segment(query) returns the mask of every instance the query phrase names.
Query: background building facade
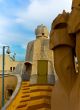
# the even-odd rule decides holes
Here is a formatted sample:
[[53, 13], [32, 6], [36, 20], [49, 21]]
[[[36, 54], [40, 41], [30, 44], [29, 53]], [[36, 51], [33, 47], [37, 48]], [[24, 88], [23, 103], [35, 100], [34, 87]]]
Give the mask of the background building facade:
[[[15, 61], [15, 59], [11, 57], [9, 56], [11, 55], [6, 54], [5, 57], [5, 73], [10, 72], [12, 72], [15, 68], [19, 62], [20, 61]], [[2, 59], [2, 55], [0, 55], [0, 75], [2, 72], [2, 62], [3, 64]]]

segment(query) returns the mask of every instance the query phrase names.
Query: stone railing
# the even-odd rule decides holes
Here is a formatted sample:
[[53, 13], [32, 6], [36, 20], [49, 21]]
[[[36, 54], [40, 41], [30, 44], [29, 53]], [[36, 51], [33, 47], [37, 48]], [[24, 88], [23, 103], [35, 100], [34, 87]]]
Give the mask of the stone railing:
[[7, 100], [7, 102], [3, 108], [0, 110], [6, 110], [6, 109], [14, 99], [18, 93], [18, 92], [20, 89], [22, 80], [20, 75], [18, 74], [9, 74], [15, 76], [16, 76], [18, 81], [17, 80], [17, 85], [15, 90], [9, 100], [8, 102]]

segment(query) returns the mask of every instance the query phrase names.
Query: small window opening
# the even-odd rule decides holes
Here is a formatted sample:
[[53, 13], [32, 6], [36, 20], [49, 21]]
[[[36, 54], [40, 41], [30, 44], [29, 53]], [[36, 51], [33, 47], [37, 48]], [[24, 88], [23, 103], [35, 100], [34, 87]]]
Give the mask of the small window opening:
[[13, 70], [15, 70], [15, 67], [13, 67]]
[[44, 35], [44, 33], [41, 34]]
[[10, 71], [12, 72], [12, 67], [10, 67]]

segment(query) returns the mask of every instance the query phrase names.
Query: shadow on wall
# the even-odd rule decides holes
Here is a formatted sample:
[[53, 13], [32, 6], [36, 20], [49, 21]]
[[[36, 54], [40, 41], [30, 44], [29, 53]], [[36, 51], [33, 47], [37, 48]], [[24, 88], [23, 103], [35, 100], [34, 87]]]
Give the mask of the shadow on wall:
[[[16, 87], [17, 83], [17, 80], [16, 76], [10, 75], [7, 74], [4, 79], [4, 85], [5, 83], [4, 88], [4, 90], [5, 94], [4, 92], [5, 96], [4, 94], [5, 102], [5, 103], [9, 100]], [[0, 110], [1, 108], [1, 103], [2, 89], [2, 78], [0, 74]]]
[[28, 62], [25, 62], [23, 69], [22, 76], [22, 80], [25, 81], [29, 81], [30, 79], [32, 68], [32, 64]]

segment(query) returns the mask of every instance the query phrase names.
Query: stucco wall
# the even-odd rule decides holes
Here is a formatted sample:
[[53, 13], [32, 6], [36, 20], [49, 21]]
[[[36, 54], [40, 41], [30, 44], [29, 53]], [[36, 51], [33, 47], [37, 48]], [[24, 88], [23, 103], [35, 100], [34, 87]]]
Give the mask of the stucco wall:
[[[7, 96], [7, 88], [9, 87], [14, 89], [14, 91], [17, 84], [17, 78], [14, 76], [10, 75], [6, 75], [5, 78], [4, 82], [5, 86], [4, 85], [5, 96], [4, 96], [6, 100]], [[1, 100], [2, 96], [1, 98], [2, 94], [2, 78], [0, 74], [0, 109], [1, 107]]]
[[67, 93], [63, 86], [60, 82], [61, 81], [57, 81], [54, 86], [53, 89], [52, 95], [51, 99], [52, 97], [51, 106], [51, 110], [80, 110], [80, 75], [79, 75], [70, 93], [71, 94], [67, 94]]
[[[16, 65], [20, 62], [14, 61], [10, 58], [10, 55], [5, 55], [5, 71], [10, 71], [10, 67], [13, 67], [11, 68], [18, 66]], [[2, 71], [2, 55], [0, 55], [0, 74]]]

